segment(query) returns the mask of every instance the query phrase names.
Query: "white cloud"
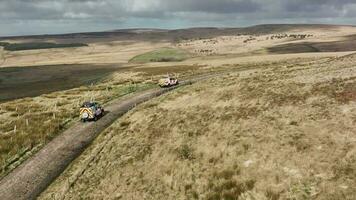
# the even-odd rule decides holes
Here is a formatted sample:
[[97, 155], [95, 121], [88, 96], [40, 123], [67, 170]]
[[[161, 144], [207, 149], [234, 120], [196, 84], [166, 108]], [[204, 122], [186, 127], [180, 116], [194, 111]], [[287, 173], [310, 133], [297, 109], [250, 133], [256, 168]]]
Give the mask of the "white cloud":
[[86, 13], [79, 13], [67, 12], [63, 14], [64, 18], [77, 19], [86, 19], [91, 17], [92, 16]]

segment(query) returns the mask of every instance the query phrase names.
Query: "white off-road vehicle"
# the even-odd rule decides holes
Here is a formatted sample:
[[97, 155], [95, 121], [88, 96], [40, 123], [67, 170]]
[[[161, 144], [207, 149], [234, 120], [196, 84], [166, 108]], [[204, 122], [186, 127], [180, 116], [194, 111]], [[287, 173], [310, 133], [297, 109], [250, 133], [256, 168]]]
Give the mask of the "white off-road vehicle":
[[159, 86], [162, 87], [169, 87], [174, 86], [179, 84], [179, 83], [178, 79], [170, 77], [166, 77], [161, 79], [160, 79], [158, 83]]

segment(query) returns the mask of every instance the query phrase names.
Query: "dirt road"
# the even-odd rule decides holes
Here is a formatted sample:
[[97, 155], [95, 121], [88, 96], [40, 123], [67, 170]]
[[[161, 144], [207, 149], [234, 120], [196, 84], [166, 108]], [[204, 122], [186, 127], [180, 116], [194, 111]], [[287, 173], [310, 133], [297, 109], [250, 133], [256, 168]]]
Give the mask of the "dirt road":
[[[99, 134], [116, 120], [137, 105], [158, 96], [182, 86], [191, 84], [198, 81], [218, 76], [228, 72], [219, 72], [221, 73], [216, 73], [197, 76], [189, 80], [182, 81], [179, 86], [161, 89], [153, 89], [129, 96], [123, 99], [114, 100], [104, 108], [109, 112], [105, 116], [95, 123], [77, 123], [54, 139], [36, 154], [17, 168], [11, 173], [5, 177], [0, 182], [0, 199], [13, 199], [22, 200], [34, 199], [43, 191], [47, 188], [49, 184], [56, 179], [74, 159], [80, 155], [83, 151], [97, 136]], [[247, 70], [245, 67], [237, 70], [242, 71]]]
[[[101, 119], [94, 123], [89, 123], [83, 124], [79, 122], [59, 136], [53, 140], [35, 155], [16, 169], [6, 177], [0, 181], [0, 199], [35, 199], [76, 157], [94, 140], [96, 136], [112, 123], [118, 118], [138, 104], [165, 93], [176, 88], [176, 87], [161, 89], [154, 89], [130, 96], [125, 99], [116, 100], [106, 107], [106, 110], [110, 112]], [[180, 85], [189, 84], [185, 82]]]

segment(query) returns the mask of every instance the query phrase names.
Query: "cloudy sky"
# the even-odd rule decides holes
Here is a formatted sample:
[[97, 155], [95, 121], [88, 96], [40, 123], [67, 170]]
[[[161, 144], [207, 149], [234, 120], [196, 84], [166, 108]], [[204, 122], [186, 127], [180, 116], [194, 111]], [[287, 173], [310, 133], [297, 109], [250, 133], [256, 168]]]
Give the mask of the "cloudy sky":
[[0, 0], [0, 36], [61, 33], [109, 30], [127, 28], [166, 28], [173, 29], [177, 28], [210, 26], [221, 27], [237, 27], [270, 23], [317, 23], [340, 24], [356, 24], [356, 0]]

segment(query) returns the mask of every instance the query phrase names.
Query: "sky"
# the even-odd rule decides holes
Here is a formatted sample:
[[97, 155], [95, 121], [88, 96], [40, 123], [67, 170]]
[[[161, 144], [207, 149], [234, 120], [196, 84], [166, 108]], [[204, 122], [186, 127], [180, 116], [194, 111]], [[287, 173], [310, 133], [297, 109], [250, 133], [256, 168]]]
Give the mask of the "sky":
[[193, 27], [243, 27], [260, 24], [280, 24], [301, 23], [324, 24], [345, 24], [356, 25], [356, 0], [0, 0], [0, 36], [30, 35], [37, 34], [54, 34], [80, 32], [100, 31], [131, 28], [156, 28], [173, 29]]

